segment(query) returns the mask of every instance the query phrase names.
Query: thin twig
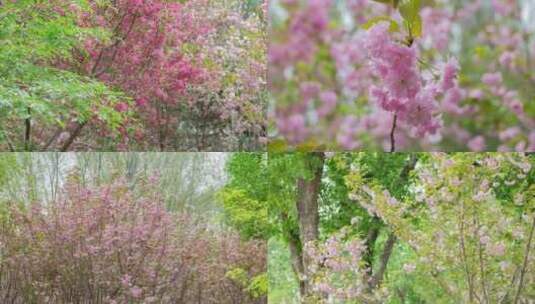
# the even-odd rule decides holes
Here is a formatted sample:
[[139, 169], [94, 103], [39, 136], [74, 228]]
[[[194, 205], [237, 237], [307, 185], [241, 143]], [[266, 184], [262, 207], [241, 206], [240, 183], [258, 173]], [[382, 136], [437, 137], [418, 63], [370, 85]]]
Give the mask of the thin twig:
[[464, 202], [462, 205], [460, 229], [460, 243], [461, 259], [463, 263], [467, 281], [469, 288], [469, 299], [470, 303], [473, 302], [474, 294], [474, 290], [472, 280], [472, 276], [470, 273], [469, 267], [468, 265], [466, 251], [464, 237], [464, 220], [465, 222], [464, 215], [465, 211]]

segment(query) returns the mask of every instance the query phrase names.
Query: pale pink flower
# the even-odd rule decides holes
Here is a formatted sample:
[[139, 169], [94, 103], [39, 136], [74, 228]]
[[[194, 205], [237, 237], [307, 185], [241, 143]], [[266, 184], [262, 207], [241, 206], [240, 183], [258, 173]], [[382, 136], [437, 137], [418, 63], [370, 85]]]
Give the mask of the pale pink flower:
[[488, 73], [483, 75], [482, 78], [482, 82], [489, 86], [494, 87], [496, 87], [502, 84], [502, 74], [499, 72], [495, 72], [497, 73]]
[[478, 152], [484, 151], [486, 146], [485, 143], [485, 138], [482, 136], [476, 136], [468, 141], [468, 147], [471, 151]]
[[497, 242], [499, 243], [491, 244], [487, 245], [487, 248], [490, 255], [497, 256], [501, 256], [505, 255], [506, 246], [505, 245], [503, 242]]
[[140, 298], [142, 294], [143, 290], [140, 288], [136, 286], [133, 286], [130, 290], [132, 297], [136, 298]]
[[447, 62], [444, 67], [444, 69], [442, 79], [442, 91], [446, 91], [454, 87], [455, 85], [455, 81], [456, 79], [460, 68], [457, 59], [453, 57], [451, 57]]

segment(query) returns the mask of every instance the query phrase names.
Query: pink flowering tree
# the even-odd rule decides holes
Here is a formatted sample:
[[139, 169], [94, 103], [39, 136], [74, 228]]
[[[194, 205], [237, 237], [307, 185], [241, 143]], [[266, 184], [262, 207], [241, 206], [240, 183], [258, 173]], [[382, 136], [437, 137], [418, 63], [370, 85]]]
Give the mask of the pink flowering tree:
[[[442, 298], [464, 303], [476, 302], [501, 303], [522, 303], [531, 297], [534, 265], [533, 244], [535, 221], [533, 213], [533, 161], [520, 154], [502, 155], [497, 154], [469, 155], [459, 154], [451, 156], [440, 154], [430, 154], [430, 162], [417, 169], [418, 186], [411, 189], [412, 194], [404, 200], [398, 200], [387, 191], [376, 185], [362, 184], [362, 178], [355, 169], [347, 178], [351, 198], [367, 209], [371, 215], [379, 217], [394, 231], [396, 236], [413, 252], [404, 262], [402, 271], [416, 280], [433, 280], [434, 289], [442, 290]], [[430, 291], [422, 293], [432, 297], [439, 295]]]
[[[160, 149], [164, 149], [170, 128], [171, 108], [176, 106], [188, 83], [200, 80], [202, 70], [193, 63], [194, 58], [187, 58], [182, 50], [184, 44], [195, 43], [196, 36], [201, 36], [208, 30], [178, 3], [168, 3], [164, 1], [120, 1], [103, 5], [98, 2], [91, 3], [91, 10], [81, 12], [80, 20], [81, 26], [107, 28], [113, 33], [104, 40], [86, 40], [84, 52], [81, 56], [79, 69], [83, 69], [86, 74], [118, 87], [132, 96], [135, 102], [131, 105], [124, 103], [118, 105], [116, 109], [121, 112], [136, 111], [145, 122], [145, 128], [129, 131], [126, 125], [123, 129], [122, 145], [127, 146], [132, 132], [140, 140], [148, 136], [146, 144], [157, 145]], [[79, 124], [78, 129], [84, 128], [83, 124]]]
[[80, 21], [88, 26], [114, 29], [111, 39], [86, 41], [86, 51], [91, 56], [83, 58], [82, 67], [88, 73], [126, 92], [136, 100], [133, 105], [121, 104], [118, 109], [123, 112], [133, 111], [139, 115], [141, 128], [133, 124], [125, 126], [122, 139], [124, 147], [131, 141], [133, 149], [148, 149], [155, 146], [160, 150], [226, 150], [236, 146], [257, 147], [264, 132], [262, 116], [265, 102], [263, 53], [265, 49], [264, 28], [261, 12], [256, 13], [245, 19], [235, 7], [233, 1], [215, 5], [210, 1], [200, 0], [183, 3], [162, 1], [120, 1], [113, 5], [102, 6], [94, 2], [91, 12], [82, 14]]
[[77, 13], [85, 1], [59, 1], [2, 1], [0, 7], [0, 150], [7, 151], [64, 150], [70, 148], [72, 135], [78, 134], [76, 124], [89, 124], [95, 129], [105, 130], [108, 139], [117, 136], [121, 125], [131, 119], [131, 113], [119, 110], [125, 104], [130, 103], [131, 98], [122, 92], [82, 73], [64, 68], [65, 64], [72, 64], [78, 61], [72, 51], [81, 49], [85, 40], [102, 39], [110, 34], [104, 29], [79, 27]]
[[211, 25], [212, 30], [203, 37], [204, 46], [193, 51], [202, 57], [206, 71], [203, 83], [189, 87], [183, 100], [182, 111], [177, 113], [178, 119], [182, 121], [181, 129], [191, 133], [187, 138], [175, 137], [175, 145], [190, 145], [190, 149], [227, 151], [238, 150], [263, 149], [266, 141], [266, 116], [267, 98], [266, 75], [267, 23], [265, 10], [267, 1], [239, 1], [215, 1], [203, 6], [190, 2], [189, 9], [202, 16], [206, 23]]
[[111, 1], [87, 1], [52, 1], [36, 4], [30, 1], [12, 1], [0, 4], [2, 54], [0, 67], [2, 72], [0, 99], [0, 144], [3, 150], [173, 150], [236, 150], [261, 148], [265, 142], [265, 111], [267, 102], [265, 53], [266, 49], [266, 36], [265, 3], [252, 3], [250, 7], [241, 7], [238, 0], [220, 1], [201, 0], [185, 1], [145, 1], [133, 0]]
[[262, 242], [250, 241], [245, 242], [233, 231], [223, 232], [199, 223], [192, 214], [168, 212], [155, 186], [155, 181], [145, 180], [132, 190], [125, 182], [115, 181], [110, 185], [98, 187], [86, 187], [81, 185], [77, 174], [71, 174], [58, 199], [51, 202], [34, 202], [21, 206], [13, 206], [2, 221], [0, 240], [1, 245], [0, 296], [3, 302], [18, 303], [61, 303], [91, 301], [102, 303], [195, 303], [261, 303], [266, 299], [253, 292], [255, 287], [245, 286], [232, 275], [237, 269], [247, 279], [265, 271], [265, 247]]
[[[521, 19], [522, 2], [493, 0], [490, 7], [479, 1], [470, 4], [445, 1], [422, 1], [416, 0], [394, 1], [351, 0], [338, 2], [330, 1], [287, 1], [272, 2], [272, 44], [269, 51], [270, 83], [273, 96], [273, 110], [269, 115], [273, 150], [298, 149], [369, 149], [386, 151], [420, 149], [471, 150], [533, 150], [533, 111], [528, 105], [533, 92], [528, 83], [533, 76], [528, 67], [534, 56], [529, 36], [533, 29]], [[475, 16], [472, 23], [467, 16]], [[500, 23], [500, 30], [494, 25]]]

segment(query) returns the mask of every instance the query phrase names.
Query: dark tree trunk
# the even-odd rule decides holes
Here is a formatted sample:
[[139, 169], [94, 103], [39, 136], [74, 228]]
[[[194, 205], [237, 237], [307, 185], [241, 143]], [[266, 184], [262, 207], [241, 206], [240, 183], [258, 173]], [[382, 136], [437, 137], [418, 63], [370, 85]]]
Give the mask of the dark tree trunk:
[[[318, 210], [318, 199], [320, 191], [325, 156], [323, 152], [316, 152], [305, 155], [305, 165], [310, 175], [303, 177], [297, 179], [297, 199], [296, 204], [298, 213], [299, 235], [302, 246], [305, 247], [307, 243], [317, 240], [318, 236], [319, 215]], [[302, 280], [302, 298], [305, 299], [311, 294], [310, 277], [310, 266], [311, 262], [306, 254], [302, 254], [303, 275]]]

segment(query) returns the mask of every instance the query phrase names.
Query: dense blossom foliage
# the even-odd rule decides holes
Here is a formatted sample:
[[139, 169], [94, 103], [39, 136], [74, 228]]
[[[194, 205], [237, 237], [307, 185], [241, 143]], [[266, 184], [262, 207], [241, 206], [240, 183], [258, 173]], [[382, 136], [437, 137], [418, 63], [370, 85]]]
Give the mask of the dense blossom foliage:
[[523, 151], [535, 149], [532, 63], [535, 57], [532, 25], [529, 20], [534, 11], [529, 1], [475, 1], [468, 3], [461, 1], [422, 1], [416, 0], [394, 1], [352, 0], [340, 1], [291, 0], [278, 0], [271, 3], [272, 32], [269, 53], [270, 86], [273, 108], [269, 115], [273, 150], [291, 149], [398, 150], [431, 149], [485, 151]]
[[435, 303], [470, 303], [476, 301], [495, 303], [505, 302], [522, 303], [532, 299], [533, 273], [535, 263], [533, 251], [535, 222], [533, 211], [535, 194], [533, 186], [533, 161], [520, 154], [449, 155], [441, 154], [430, 154], [415, 168], [416, 174], [407, 194], [401, 196], [392, 194], [380, 184], [367, 182], [357, 167], [350, 168], [345, 181], [350, 190], [349, 198], [367, 210], [369, 216], [381, 218], [401, 242], [398, 250], [407, 251], [396, 265], [401, 269], [390, 269], [393, 279], [388, 279], [382, 289], [372, 290], [367, 289], [368, 273], [362, 268], [365, 249], [364, 238], [353, 232], [363, 219], [361, 215], [352, 219], [350, 224], [315, 244], [309, 244], [308, 254], [315, 258], [315, 288], [320, 299], [356, 300], [382, 304], [386, 300], [404, 296], [402, 291], [395, 292], [396, 277], [413, 283], [434, 287], [426, 289], [416, 289], [420, 298], [431, 300]]
[[[533, 289], [535, 262], [535, 200], [534, 175], [535, 161], [533, 155], [519, 153], [325, 153], [324, 168], [305, 167], [306, 161], [322, 154], [315, 152], [274, 154], [267, 168], [272, 177], [268, 202], [271, 220], [276, 226], [268, 244], [269, 256], [270, 298], [282, 303], [471, 303], [528, 303], [533, 300]], [[309, 200], [314, 209], [305, 209], [302, 192], [307, 181], [313, 185], [317, 181], [310, 176], [310, 169], [322, 172], [316, 200]], [[311, 239], [302, 237], [311, 227], [317, 232]]]
[[262, 147], [265, 141], [266, 73], [265, 55], [266, 45], [265, 3], [251, 0], [247, 6], [236, 0], [220, 1], [207, 0], [173, 1], [160, 0], [148, 1], [75, 1], [59, 0], [36, 4], [32, 1], [11, 1], [0, 5], [2, 31], [0, 37], [2, 43], [0, 109], [3, 118], [0, 142], [4, 150], [156, 150], [212, 150], [253, 149]]
[[192, 214], [168, 212], [154, 187], [156, 181], [146, 181], [133, 192], [124, 182], [115, 182], [111, 185], [98, 187], [83, 187], [74, 175], [66, 186], [59, 200], [46, 203], [35, 202], [27, 206], [12, 208], [7, 218], [3, 218], [0, 242], [1, 242], [0, 296], [3, 302], [18, 303], [68, 303], [89, 301], [99, 303], [237, 303], [263, 303], [263, 294], [255, 292], [254, 278], [265, 271], [265, 247], [262, 242], [244, 241], [234, 232], [217, 232], [207, 225], [200, 225]]

